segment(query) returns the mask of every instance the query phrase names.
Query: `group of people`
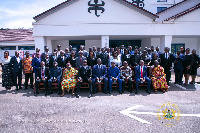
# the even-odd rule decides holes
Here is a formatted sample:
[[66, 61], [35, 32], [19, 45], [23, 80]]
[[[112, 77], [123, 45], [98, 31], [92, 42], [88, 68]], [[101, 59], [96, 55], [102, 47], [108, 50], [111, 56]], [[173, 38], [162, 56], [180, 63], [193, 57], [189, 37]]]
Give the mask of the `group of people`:
[[[38, 89], [41, 82], [44, 84], [45, 92], [45, 97], [47, 94], [47, 88], [50, 87], [50, 95], [53, 93], [52, 88], [52, 83], [57, 82], [58, 84], [58, 94], [63, 97], [66, 91], [72, 90], [72, 95], [79, 97], [80, 88], [82, 83], [87, 82], [89, 85], [89, 90], [90, 92], [88, 97], [92, 97], [92, 94], [97, 93], [96, 82], [104, 83], [103, 93], [107, 94], [107, 93], [111, 94], [113, 82], [117, 82], [119, 87], [119, 93], [122, 94], [126, 89], [132, 93], [134, 80], [136, 87], [135, 92], [137, 95], [139, 84], [147, 83], [147, 93], [151, 93], [150, 89], [151, 83], [156, 93], [159, 88], [164, 92], [168, 90], [169, 83], [171, 75], [172, 63], [174, 63], [175, 79], [174, 83], [182, 85], [183, 83], [182, 79], [184, 73], [185, 79], [185, 85], [188, 85], [189, 75], [192, 75], [192, 79], [191, 84], [194, 84], [200, 62], [199, 57], [196, 53], [196, 50], [192, 50], [191, 55], [189, 47], [185, 50], [182, 46], [179, 52], [178, 50], [176, 55], [169, 53], [170, 49], [165, 46], [164, 53], [160, 52], [158, 46], [154, 51], [154, 47], [148, 48], [145, 47], [143, 51], [139, 48], [137, 48], [133, 51], [130, 45], [127, 49], [123, 46], [114, 48], [104, 48], [96, 47], [90, 48], [88, 53], [82, 44], [79, 51], [74, 51], [71, 45], [63, 51], [60, 45], [58, 45], [54, 52], [50, 53], [47, 46], [44, 53], [40, 53], [40, 49], [36, 47], [36, 51], [31, 57], [29, 51], [24, 52], [26, 57], [22, 59], [19, 55], [18, 51], [15, 52], [15, 56], [11, 58], [8, 51], [4, 51], [4, 57], [1, 58], [0, 62], [2, 66], [2, 85], [7, 89], [11, 89], [12, 85], [16, 86], [16, 91], [22, 88], [21, 86], [22, 72], [25, 76], [24, 90], [28, 88], [28, 81], [30, 81], [30, 88], [33, 88], [33, 83], [35, 82], [36, 91], [35, 96], [39, 93]], [[77, 91], [75, 92], [75, 87]]]

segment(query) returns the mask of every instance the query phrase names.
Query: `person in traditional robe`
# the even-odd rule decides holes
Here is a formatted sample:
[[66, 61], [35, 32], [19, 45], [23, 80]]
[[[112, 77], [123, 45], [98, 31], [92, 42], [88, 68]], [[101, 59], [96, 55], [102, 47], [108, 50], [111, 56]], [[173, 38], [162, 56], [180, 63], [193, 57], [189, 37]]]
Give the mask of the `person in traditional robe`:
[[78, 71], [72, 67], [71, 68], [71, 64], [69, 63], [67, 63], [66, 66], [66, 68], [63, 73], [63, 77], [62, 77], [63, 79], [61, 85], [62, 91], [62, 95], [60, 96], [64, 96], [65, 92], [66, 89], [68, 92], [72, 89], [72, 96], [75, 96], [74, 90], [76, 86], [77, 80], [76, 75], [77, 77]]
[[164, 68], [161, 66], [160, 66], [158, 61], [156, 60], [155, 59], [154, 64], [150, 69], [150, 73], [153, 87], [156, 93], [158, 89], [160, 89], [164, 92], [168, 90], [168, 86], [166, 80], [166, 74], [164, 72]]

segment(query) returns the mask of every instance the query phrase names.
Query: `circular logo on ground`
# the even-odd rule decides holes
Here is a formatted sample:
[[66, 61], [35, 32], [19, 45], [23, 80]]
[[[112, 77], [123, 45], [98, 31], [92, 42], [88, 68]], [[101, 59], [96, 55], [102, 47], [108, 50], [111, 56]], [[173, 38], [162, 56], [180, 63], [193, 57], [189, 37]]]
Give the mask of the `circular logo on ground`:
[[162, 104], [158, 110], [157, 114], [159, 121], [163, 124], [167, 126], [172, 126], [178, 122], [180, 118], [180, 111], [177, 106], [177, 105], [171, 102], [167, 102], [169, 103]]

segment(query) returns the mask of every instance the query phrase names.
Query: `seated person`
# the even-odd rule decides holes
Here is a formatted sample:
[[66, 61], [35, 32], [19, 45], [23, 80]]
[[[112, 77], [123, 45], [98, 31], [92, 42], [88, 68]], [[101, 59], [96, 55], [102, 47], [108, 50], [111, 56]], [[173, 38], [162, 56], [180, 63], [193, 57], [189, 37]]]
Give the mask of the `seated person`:
[[59, 66], [58, 68], [58, 63], [55, 61], [53, 64], [54, 68], [53, 66], [50, 70], [50, 80], [49, 78], [48, 83], [50, 90], [50, 94], [53, 94], [52, 87], [52, 82], [57, 82], [58, 84], [58, 95], [60, 95], [61, 91], [61, 82], [62, 70]]
[[132, 77], [132, 71], [130, 67], [128, 65], [127, 61], [124, 61], [123, 64], [124, 66], [121, 67], [121, 71], [122, 85], [122, 92], [124, 92], [125, 88], [124, 90], [125, 86], [125, 83], [127, 80], [128, 84], [128, 91], [132, 93], [132, 86], [133, 82]]
[[77, 80], [76, 77], [78, 73], [78, 71], [72, 67], [71, 68], [71, 64], [69, 63], [66, 64], [66, 69], [64, 70], [62, 78], [63, 80], [61, 84], [62, 88], [62, 95], [60, 96], [64, 96], [65, 92], [65, 88], [69, 93], [70, 89], [72, 89], [72, 96], [73, 96], [75, 95], [74, 90], [75, 89]]
[[140, 60], [139, 66], [136, 66], [135, 70], [135, 74], [136, 88], [135, 94], [139, 93], [138, 92], [138, 88], [140, 81], [142, 83], [147, 82], [147, 93], [151, 94], [150, 93], [152, 92], [150, 92], [151, 78], [150, 80], [147, 76], [147, 68], [148, 67], [144, 66], [144, 61], [142, 60]]
[[120, 72], [119, 68], [115, 66], [115, 62], [111, 62], [111, 66], [112, 67], [108, 68], [108, 72], [109, 84], [109, 94], [111, 94], [112, 88], [112, 83], [114, 82], [118, 82], [119, 84], [119, 93], [122, 94], [122, 80], [120, 78]]
[[99, 83], [103, 81], [104, 84], [104, 88], [103, 93], [107, 94], [107, 90], [108, 80], [106, 76], [107, 74], [107, 70], [106, 66], [101, 64], [101, 60], [99, 57], [97, 60], [97, 65], [94, 65], [93, 68], [92, 72], [93, 74], [92, 85], [93, 83], [93, 93], [97, 93], [96, 82], [100, 82]]
[[153, 87], [156, 93], [158, 88], [159, 89], [160, 89], [164, 92], [168, 90], [168, 86], [166, 80], [165, 76], [166, 78], [166, 76], [164, 72], [164, 68], [161, 66], [160, 66], [158, 61], [156, 60], [155, 59], [154, 64], [150, 69], [150, 73], [153, 86]]
[[89, 99], [92, 95], [92, 75], [91, 66], [88, 66], [87, 64], [87, 60], [84, 60], [83, 62], [83, 66], [81, 66], [78, 72], [78, 79], [77, 90], [76, 97], [79, 98], [79, 94], [81, 85], [82, 83], [86, 82], [90, 85], [89, 86], [90, 93], [88, 97]]
[[49, 76], [49, 68], [47, 67], [45, 67], [45, 62], [43, 61], [39, 64], [42, 66], [38, 68], [37, 71], [37, 75], [35, 84], [36, 86], [36, 90], [35, 95], [36, 97], [38, 93], [39, 94], [38, 90], [39, 86], [39, 83], [43, 83], [44, 84], [45, 92], [45, 96], [47, 96], [47, 83]]

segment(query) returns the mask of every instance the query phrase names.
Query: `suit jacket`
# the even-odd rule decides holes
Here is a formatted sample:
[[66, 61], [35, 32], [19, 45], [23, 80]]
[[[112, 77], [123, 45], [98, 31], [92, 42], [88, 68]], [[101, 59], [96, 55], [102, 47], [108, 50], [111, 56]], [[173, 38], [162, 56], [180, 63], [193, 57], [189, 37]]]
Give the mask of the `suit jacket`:
[[52, 80], [54, 77], [58, 79], [61, 79], [62, 77], [62, 69], [60, 67], [54, 68], [56, 67], [52, 67], [50, 70], [50, 74], [49, 75]]
[[[140, 79], [141, 77], [141, 73], [140, 66], [141, 65], [135, 67], [135, 79]], [[146, 78], [147, 76], [147, 67], [145, 66], [143, 66], [143, 78]]]
[[135, 54], [133, 55], [131, 55], [131, 60], [130, 58], [131, 62], [131, 66], [136, 66], [136, 62], [139, 66], [140, 56], [138, 53], [137, 55]]
[[99, 56], [99, 57], [101, 60], [103, 65], [104, 65], [108, 66], [108, 62], [109, 56], [107, 53], [101, 53]]
[[[46, 53], [42, 53], [41, 56], [41, 57], [42, 62], [45, 58]], [[50, 58], [52, 54], [50, 53], [48, 53], [49, 57]]]
[[[58, 65], [59, 67], [64, 68], [66, 67], [66, 64], [67, 64], [67, 57], [63, 56], [63, 58], [60, 56], [57, 58]], [[63, 59], [64, 58], [64, 59]]]
[[83, 56], [82, 57], [82, 61], [80, 61], [80, 57], [76, 57], [76, 68], [80, 68], [80, 66], [83, 66], [83, 60], [87, 60], [87, 58]]
[[87, 62], [88, 66], [93, 66], [97, 64], [97, 59], [98, 58], [94, 57], [93, 58], [87, 57]]
[[[49, 79], [49, 68], [47, 67], [46, 66], [44, 71], [45, 75], [45, 78]], [[41, 68], [40, 66], [37, 70], [37, 77], [35, 78], [39, 77], [39, 79], [41, 79], [41, 75], [42, 73]]]
[[45, 62], [45, 67], [52, 68], [50, 67], [54, 67], [50, 65], [50, 58], [47, 59], [43, 58], [45, 59], [41, 60]]
[[115, 68], [112, 68], [112, 66], [108, 68], [108, 77], [111, 78], [111, 77], [118, 78], [120, 77], [120, 72], [119, 68], [115, 66]]
[[57, 61], [57, 57], [55, 56], [56, 57], [52, 56], [50, 58], [50, 65], [49, 63], [51, 69], [53, 66], [54, 61], [58, 62]]
[[78, 72], [78, 77], [81, 77], [83, 80], [84, 78], [89, 79], [91, 76], [92, 78], [92, 74], [91, 67], [89, 66], [87, 66], [86, 69], [82, 66], [81, 66]]
[[160, 56], [161, 63], [160, 64], [163, 68], [167, 68], [172, 67], [172, 62], [174, 61], [174, 57], [173, 54], [168, 53], [169, 55], [168, 54], [168, 59], [165, 58], [165, 53], [162, 53]]
[[19, 57], [20, 61], [19, 64], [15, 56], [11, 58], [10, 63], [13, 69], [13, 72], [22, 72], [22, 59], [23, 58]]
[[178, 59], [176, 55], [174, 58], [175, 58], [174, 65], [174, 69], [177, 70], [183, 70], [184, 68], [184, 66], [185, 56], [181, 54], [180, 54]]
[[32, 64], [34, 73], [37, 73], [37, 69], [40, 67], [41, 59], [39, 58], [40, 59], [35, 58], [32, 60]]
[[124, 61], [127, 61], [128, 65], [130, 65], [130, 56], [132, 55], [129, 54], [125, 55], [124, 53], [121, 57], [122, 65]]
[[94, 65], [92, 71], [93, 76], [96, 80], [97, 77], [102, 78], [100, 77], [106, 78], [107, 73], [107, 69], [106, 66], [101, 64], [100, 67], [100, 72], [98, 66], [99, 65]]

